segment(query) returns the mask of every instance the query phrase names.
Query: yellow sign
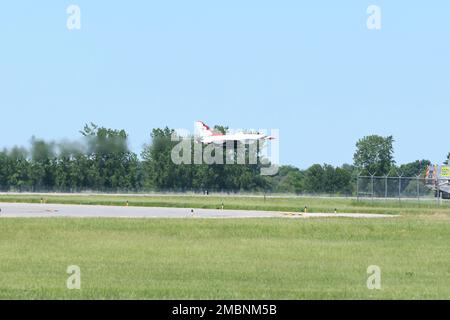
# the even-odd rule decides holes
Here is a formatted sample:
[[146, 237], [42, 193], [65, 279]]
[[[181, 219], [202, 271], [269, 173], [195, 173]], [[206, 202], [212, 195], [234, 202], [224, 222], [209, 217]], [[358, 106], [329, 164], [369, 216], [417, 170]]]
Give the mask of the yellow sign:
[[450, 166], [442, 166], [441, 169], [441, 177], [448, 178], [450, 178]]

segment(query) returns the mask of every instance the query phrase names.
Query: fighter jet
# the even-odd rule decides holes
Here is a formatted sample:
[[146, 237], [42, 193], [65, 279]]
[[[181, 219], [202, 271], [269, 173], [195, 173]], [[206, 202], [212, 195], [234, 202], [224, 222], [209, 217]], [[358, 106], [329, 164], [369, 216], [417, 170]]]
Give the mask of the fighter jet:
[[195, 125], [197, 133], [196, 135], [197, 137], [196, 141], [200, 143], [206, 144], [210, 144], [212, 143], [216, 144], [221, 145], [229, 141], [239, 142], [244, 143], [250, 143], [255, 141], [264, 140], [271, 140], [275, 137], [259, 133], [248, 133], [240, 132], [232, 134], [224, 134], [219, 132], [215, 132], [207, 125], [201, 121], [196, 121]]

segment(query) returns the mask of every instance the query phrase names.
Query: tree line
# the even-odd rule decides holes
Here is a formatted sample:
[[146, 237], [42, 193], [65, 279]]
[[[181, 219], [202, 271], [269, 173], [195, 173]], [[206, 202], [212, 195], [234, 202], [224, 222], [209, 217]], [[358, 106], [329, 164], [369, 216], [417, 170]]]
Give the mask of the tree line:
[[[143, 147], [143, 152], [139, 156], [128, 148], [128, 135], [125, 131], [101, 127], [91, 123], [80, 130], [81, 140], [74, 142], [51, 142], [33, 137], [29, 148], [15, 147], [0, 151], [0, 191], [37, 192], [78, 192], [87, 191], [110, 192], [187, 191], [202, 192], [206, 190], [220, 192], [266, 192], [308, 194], [329, 194], [352, 195], [355, 191], [355, 179], [358, 174], [377, 175], [385, 175], [400, 171], [405, 175], [415, 176], [423, 172], [430, 161], [424, 160], [396, 166], [393, 155], [393, 137], [367, 136], [357, 142], [354, 163], [336, 167], [328, 164], [316, 164], [304, 170], [291, 166], [280, 166], [278, 173], [274, 176], [263, 176], [259, 173], [262, 167], [261, 163], [248, 164], [175, 164], [171, 159], [171, 153], [177, 142], [172, 139], [175, 131], [166, 127], [153, 129], [151, 133], [151, 141]], [[215, 130], [225, 133], [228, 128], [216, 125]], [[249, 154], [247, 150], [245, 156], [248, 160]]]

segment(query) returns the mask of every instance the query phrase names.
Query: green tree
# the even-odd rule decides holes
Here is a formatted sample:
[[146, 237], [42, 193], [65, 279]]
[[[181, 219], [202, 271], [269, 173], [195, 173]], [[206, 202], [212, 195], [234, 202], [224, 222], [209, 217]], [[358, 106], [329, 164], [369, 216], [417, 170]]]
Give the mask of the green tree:
[[400, 165], [398, 169], [399, 173], [403, 175], [405, 177], [415, 177], [419, 175], [424, 175], [427, 169], [427, 167], [432, 163], [428, 160], [418, 160], [413, 162], [405, 164]]
[[324, 181], [325, 171], [324, 173], [324, 168], [319, 164], [315, 164], [306, 170], [304, 182], [305, 192], [310, 193], [323, 193], [325, 190], [324, 185], [325, 185]]
[[152, 130], [151, 136], [152, 140], [150, 144], [145, 145], [142, 153], [144, 173], [144, 186], [149, 189], [164, 190], [173, 189], [177, 183], [176, 182], [179, 175], [176, 165], [173, 162], [171, 158], [171, 152], [173, 148], [177, 143], [176, 141], [172, 141], [172, 135], [176, 133], [174, 130], [167, 127], [163, 129], [157, 128]]
[[137, 156], [128, 149], [128, 134], [123, 130], [118, 130], [100, 127], [92, 123], [89, 125], [85, 125], [84, 129], [80, 132], [86, 139], [88, 146], [88, 162], [85, 168], [86, 169], [88, 185], [98, 190], [112, 191], [121, 190], [135, 190], [139, 187], [137, 181], [137, 173], [139, 166]]
[[354, 155], [354, 164], [357, 169], [360, 170], [362, 175], [370, 175], [383, 176], [389, 173], [390, 169], [395, 163], [393, 157], [394, 151], [393, 146], [394, 140], [393, 136], [383, 137], [376, 135], [371, 135], [359, 140], [356, 145], [356, 151]]
[[33, 191], [52, 191], [55, 186], [55, 172], [54, 168], [55, 162], [54, 160], [56, 156], [55, 151], [55, 147], [54, 143], [50, 142], [50, 143], [43, 140], [32, 137], [31, 142], [31, 150], [30, 177]]
[[305, 175], [304, 172], [293, 166], [280, 166], [278, 173], [275, 177], [272, 178], [272, 187], [275, 192], [286, 193], [294, 193], [299, 194], [304, 192], [304, 179]]
[[30, 164], [27, 160], [28, 151], [24, 148], [15, 146], [10, 150], [6, 152], [7, 154], [6, 167], [4, 168], [6, 176], [6, 185], [8, 190], [23, 191], [31, 191], [30, 187], [31, 183], [30, 178]]

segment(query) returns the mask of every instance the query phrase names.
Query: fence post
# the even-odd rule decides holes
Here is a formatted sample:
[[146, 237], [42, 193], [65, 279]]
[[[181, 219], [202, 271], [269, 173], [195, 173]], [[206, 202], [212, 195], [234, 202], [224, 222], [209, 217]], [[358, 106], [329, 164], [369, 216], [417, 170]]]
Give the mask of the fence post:
[[385, 177], [385, 199], [387, 202], [388, 194], [388, 178], [389, 174], [388, 173]]
[[418, 203], [420, 206], [420, 175], [418, 175], [417, 178], [417, 191]]
[[436, 183], [435, 181], [437, 196], [437, 206], [439, 207], [441, 203], [440, 199], [441, 197], [441, 192], [439, 188], [439, 180], [440, 179], [436, 178]]
[[372, 204], [374, 200], [374, 175], [371, 175], [371, 192]]
[[357, 198], [357, 202], [359, 202], [359, 179], [360, 175], [358, 173], [357, 178], [356, 186]]

